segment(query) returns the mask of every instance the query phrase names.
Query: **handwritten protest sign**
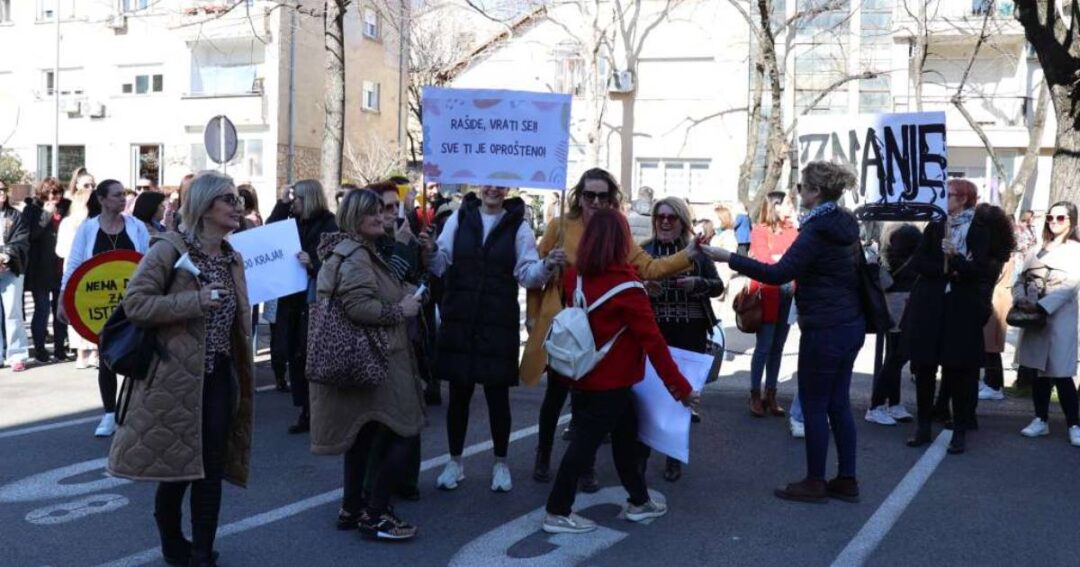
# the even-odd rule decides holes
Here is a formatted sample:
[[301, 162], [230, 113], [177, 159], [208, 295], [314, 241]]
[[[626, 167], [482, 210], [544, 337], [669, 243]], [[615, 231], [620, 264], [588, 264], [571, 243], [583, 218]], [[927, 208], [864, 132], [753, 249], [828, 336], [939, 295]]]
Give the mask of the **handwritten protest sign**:
[[570, 95], [499, 90], [450, 89], [427, 87], [423, 92], [424, 173], [426, 181], [457, 184], [493, 185], [545, 189], [565, 190], [571, 101]]
[[258, 228], [251, 229], [229, 236], [229, 242], [244, 258], [249, 301], [253, 305], [306, 290], [308, 285], [308, 274], [297, 258], [298, 253], [302, 251], [295, 219], [289, 219], [285, 221], [270, 223]]
[[80, 336], [96, 344], [98, 340], [98, 335], [112, 313], [119, 305], [122, 300], [124, 292], [142, 257], [138, 252], [127, 250], [115, 250], [94, 256], [80, 265], [72, 275], [65, 290], [63, 298], [65, 312], [72, 326]]
[[853, 194], [856, 215], [862, 220], [930, 220], [944, 218], [946, 209], [947, 153], [945, 112], [927, 112], [846, 116], [813, 115], [800, 118], [798, 128], [797, 149], [800, 166], [818, 160], [843, 162], [851, 166], [859, 176], [859, 186]]
[[[674, 400], [649, 360], [647, 360], [645, 375], [643, 380], [633, 386], [638, 417], [638, 437], [641, 442], [665, 455], [689, 464], [689, 440], [691, 417], [691, 410]], [[670, 347], [671, 355], [682, 373], [695, 391], [700, 391], [705, 385], [714, 358], [710, 355]]]

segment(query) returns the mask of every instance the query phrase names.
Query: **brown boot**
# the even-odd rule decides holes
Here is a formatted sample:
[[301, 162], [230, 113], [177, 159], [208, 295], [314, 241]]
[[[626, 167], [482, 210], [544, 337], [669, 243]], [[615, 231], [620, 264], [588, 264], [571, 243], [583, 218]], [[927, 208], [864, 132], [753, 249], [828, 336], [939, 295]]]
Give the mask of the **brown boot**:
[[759, 391], [753, 390], [750, 397], [749, 404], [749, 409], [751, 414], [756, 417], [765, 417], [765, 410], [762, 401], [761, 395]]
[[776, 388], [767, 388], [766, 391], [765, 405], [768, 410], [773, 416], [780, 417], [786, 416], [786, 411], [778, 403], [776, 397], [777, 392]]
[[841, 477], [837, 477], [827, 483], [827, 491], [829, 496], [833, 498], [852, 503], [858, 503], [860, 499], [859, 485], [856, 479], [851, 477]]
[[829, 496], [826, 485], [825, 480], [817, 480], [805, 479], [801, 481], [789, 484], [784, 487], [777, 488], [774, 492], [775, 496], [787, 500], [810, 503], [824, 503], [828, 502]]

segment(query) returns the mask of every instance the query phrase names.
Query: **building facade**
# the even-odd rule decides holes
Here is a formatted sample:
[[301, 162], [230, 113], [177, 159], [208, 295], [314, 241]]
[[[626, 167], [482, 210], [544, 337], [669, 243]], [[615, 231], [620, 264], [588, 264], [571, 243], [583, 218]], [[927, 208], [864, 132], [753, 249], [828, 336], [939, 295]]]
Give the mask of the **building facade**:
[[[323, 87], [325, 73], [321, 1], [304, 0], [298, 13], [275, 1], [177, 0], [0, 0], [0, 146], [14, 150], [37, 180], [51, 174], [54, 131], [58, 120], [59, 176], [66, 180], [74, 168], [84, 165], [100, 179], [113, 177], [130, 186], [145, 176], [164, 186], [175, 185], [188, 173], [218, 166], [207, 156], [203, 141], [204, 127], [213, 116], [225, 115], [237, 126], [238, 153], [224, 168], [239, 183], [252, 183], [258, 190], [263, 211], [268, 213], [280, 186], [289, 178], [318, 177], [324, 121]], [[356, 2], [346, 17], [347, 70], [346, 131], [355, 164], [366, 147], [398, 152], [404, 130], [401, 121], [402, 58], [401, 39], [392, 22], [401, 20], [377, 4]]]

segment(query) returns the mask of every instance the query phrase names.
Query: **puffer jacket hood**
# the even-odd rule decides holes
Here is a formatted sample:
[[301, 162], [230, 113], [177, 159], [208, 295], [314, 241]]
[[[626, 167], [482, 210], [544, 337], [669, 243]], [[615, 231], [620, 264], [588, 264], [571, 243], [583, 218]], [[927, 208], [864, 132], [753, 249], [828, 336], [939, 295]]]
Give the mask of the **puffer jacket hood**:
[[358, 238], [345, 232], [335, 232], [325, 233], [321, 235], [320, 242], [317, 249], [317, 255], [320, 261], [324, 261], [331, 255], [338, 244], [347, 241], [354, 241], [360, 244]]

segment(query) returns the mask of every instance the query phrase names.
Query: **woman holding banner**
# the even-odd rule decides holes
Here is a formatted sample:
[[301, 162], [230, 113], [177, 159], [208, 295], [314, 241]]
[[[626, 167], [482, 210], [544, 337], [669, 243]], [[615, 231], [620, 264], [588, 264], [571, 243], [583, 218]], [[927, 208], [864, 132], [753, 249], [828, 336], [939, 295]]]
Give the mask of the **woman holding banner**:
[[462, 461], [471, 398], [476, 385], [483, 387], [488, 409], [494, 445], [495, 463], [493, 467], [491, 489], [496, 492], [508, 492], [513, 488], [510, 470], [506, 463], [511, 423], [509, 388], [518, 385], [518, 360], [520, 317], [517, 287], [538, 288], [546, 284], [555, 272], [554, 260], [541, 261], [537, 252], [535, 235], [524, 219], [525, 202], [518, 198], [507, 199], [508, 187], [482, 186], [477, 194], [468, 194], [457, 211], [447, 222], [436, 244], [423, 232], [422, 240], [433, 276], [445, 277], [441, 308], [441, 324], [438, 334], [438, 374], [450, 384], [447, 423], [450, 459], [436, 484], [440, 488], [453, 491], [465, 477]]
[[911, 293], [903, 325], [903, 340], [916, 379], [918, 412], [916, 432], [906, 443], [913, 448], [930, 443], [937, 369], [941, 367], [943, 395], [951, 399], [953, 411], [953, 431], [948, 450], [951, 454], [963, 453], [966, 448], [966, 433], [975, 427], [975, 407], [977, 400], [980, 369], [985, 357], [983, 329], [992, 311], [990, 299], [1001, 265], [991, 261], [991, 236], [989, 227], [974, 214], [979, 191], [973, 183], [965, 179], [950, 179], [947, 184], [948, 220], [928, 225], [910, 266], [920, 276]]
[[[538, 248], [539, 255], [555, 267], [573, 266], [576, 260], [578, 247], [586, 227], [596, 212], [609, 209], [620, 210], [622, 194], [613, 176], [605, 169], [593, 168], [585, 172], [574, 187], [569, 190], [567, 200], [570, 208], [565, 216], [559, 216], [545, 231]], [[536, 385], [545, 371], [548, 358], [542, 346], [554, 317], [563, 307], [564, 290], [561, 280], [553, 279], [542, 290], [528, 290], [526, 325], [529, 335], [520, 366], [521, 380], [529, 385]], [[558, 419], [570, 390], [565, 383], [548, 375], [544, 400], [540, 411], [538, 445], [533, 478], [539, 482], [550, 482], [550, 460]], [[662, 279], [689, 270], [694, 266], [692, 256], [697, 249], [696, 242], [691, 240], [683, 250], [662, 259], [655, 259], [644, 251], [636, 243], [631, 243], [627, 261], [642, 279]], [[600, 489], [591, 466], [581, 477], [583, 491], [594, 492]]]
[[[859, 227], [854, 215], [837, 204], [844, 191], [856, 185], [855, 175], [846, 166], [819, 161], [809, 163], [803, 170], [798, 190], [802, 208], [809, 211], [801, 220], [799, 234], [785, 254], [774, 264], [767, 264], [730, 251], [709, 247], [703, 249], [714, 261], [729, 262], [734, 270], [755, 280], [772, 285], [782, 285], [797, 279], [800, 283], [795, 298], [801, 332], [798, 365], [798, 394], [804, 416], [807, 468], [806, 478], [775, 490], [776, 497], [801, 502], [826, 502], [830, 497], [852, 502], [860, 500], [856, 476], [856, 434], [849, 393], [854, 361], [865, 339], [865, 321], [860, 300], [858, 268], [859, 254]], [[830, 424], [836, 441], [839, 465], [837, 478], [825, 482]]]
[[321, 263], [316, 252], [322, 235], [339, 231], [333, 212], [329, 211], [322, 185], [318, 180], [307, 179], [285, 187], [267, 222], [271, 223], [288, 219], [296, 219], [302, 251], [297, 257], [307, 271], [309, 278], [308, 290], [278, 299], [276, 325], [277, 339], [287, 345], [287, 366], [294, 407], [302, 408], [296, 422], [287, 431], [291, 434], [307, 433], [310, 428], [310, 408], [308, 386], [305, 373], [307, 346], [308, 306], [314, 299], [314, 281]]
[[[122, 213], [127, 205], [123, 186], [119, 181], [108, 179], [98, 183], [91, 197], [91, 210], [100, 209], [99, 214], [86, 219], [76, 230], [70, 254], [66, 260], [61, 285], [61, 298], [71, 277], [81, 264], [96, 255], [117, 250], [133, 250], [145, 255], [149, 246], [149, 235], [143, 223], [135, 218]], [[109, 437], [116, 431], [115, 417], [117, 394], [117, 378], [115, 373], [100, 363], [98, 370], [99, 389], [105, 413], [95, 431], [96, 437]], [[59, 311], [65, 321], [67, 317], [62, 307]]]

